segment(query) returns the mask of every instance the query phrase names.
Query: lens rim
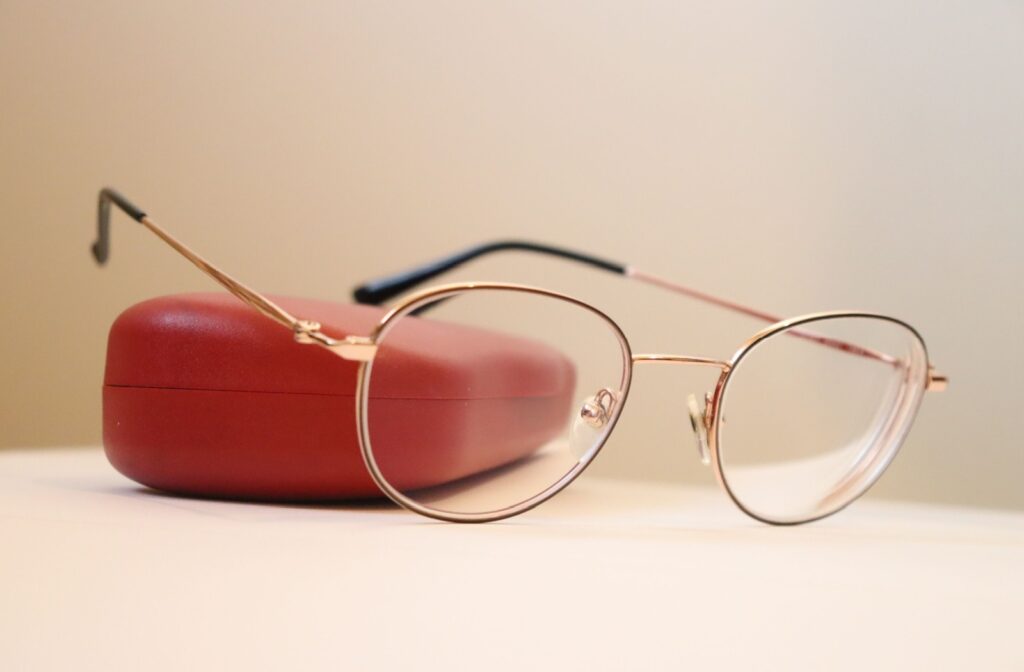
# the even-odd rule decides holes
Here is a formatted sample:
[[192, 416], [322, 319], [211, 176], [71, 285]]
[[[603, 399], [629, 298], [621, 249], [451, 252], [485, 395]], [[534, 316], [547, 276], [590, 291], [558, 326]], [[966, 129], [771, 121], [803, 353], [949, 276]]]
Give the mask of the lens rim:
[[[931, 362], [925, 341], [919, 332], [905, 321], [888, 315], [866, 311], [844, 311], [840, 310], [808, 314], [781, 321], [762, 329], [741, 345], [729, 361], [729, 365], [719, 377], [712, 400], [712, 419], [708, 432], [708, 441], [712, 456], [716, 479], [736, 506], [751, 518], [770, 525], [785, 526], [804, 524], [820, 520], [840, 512], [870, 490], [888, 468], [899, 452], [915, 421], [927, 389]], [[867, 482], [854, 495], [837, 506], [823, 513], [806, 518], [779, 520], [757, 513], [746, 506], [730, 486], [723, 467], [721, 447], [719, 443], [725, 393], [741, 361], [762, 342], [789, 329], [814, 322], [823, 322], [850, 318], [863, 318], [885, 321], [902, 327], [918, 341], [925, 358], [919, 394], [908, 411], [910, 415], [906, 428], [891, 447], [884, 461]]]
[[448, 522], [490, 522], [515, 516], [542, 504], [573, 482], [596, 458], [613, 432], [627, 401], [632, 380], [632, 350], [627, 338], [617, 323], [604, 312], [585, 302], [563, 293], [521, 284], [494, 282], [471, 282], [440, 285], [411, 295], [388, 311], [376, 325], [369, 338], [373, 346], [378, 346], [393, 326], [402, 318], [428, 304], [469, 292], [482, 291], [506, 291], [536, 295], [566, 302], [588, 311], [604, 321], [618, 340], [623, 358], [622, 398], [616, 405], [607, 431], [595, 449], [589, 452], [589, 456], [543, 491], [510, 507], [484, 513], [461, 513], [434, 509], [423, 505], [392, 486], [377, 465], [370, 440], [368, 415], [370, 382], [374, 360], [360, 362], [357, 378], [356, 399], [356, 421], [362, 458], [366, 467], [374, 481], [387, 497], [404, 508], [431, 518]]

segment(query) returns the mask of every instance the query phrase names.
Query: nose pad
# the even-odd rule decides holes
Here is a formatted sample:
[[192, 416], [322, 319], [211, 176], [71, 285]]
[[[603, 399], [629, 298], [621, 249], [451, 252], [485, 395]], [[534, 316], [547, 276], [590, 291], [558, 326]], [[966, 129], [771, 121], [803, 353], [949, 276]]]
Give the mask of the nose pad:
[[612, 419], [617, 402], [617, 394], [608, 388], [602, 388], [593, 395], [584, 399], [574, 419], [570, 435], [570, 451], [578, 460], [582, 460], [590, 454], [600, 443], [600, 439], [605, 428]]
[[706, 466], [710, 464], [710, 453], [707, 441], [707, 431], [705, 417], [707, 405], [703, 411], [699, 408], [695, 395], [691, 393], [688, 395], [687, 402], [691, 425], [694, 432], [697, 450], [701, 462]]

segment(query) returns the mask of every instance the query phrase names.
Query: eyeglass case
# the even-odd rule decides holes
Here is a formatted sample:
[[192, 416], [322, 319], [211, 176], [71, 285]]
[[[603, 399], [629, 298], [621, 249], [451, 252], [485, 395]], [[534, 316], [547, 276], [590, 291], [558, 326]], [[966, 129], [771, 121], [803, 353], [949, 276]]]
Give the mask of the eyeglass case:
[[[225, 293], [164, 296], [134, 305], [119, 316], [109, 332], [103, 399], [103, 438], [108, 459], [123, 475], [152, 488], [188, 495], [261, 500], [332, 500], [380, 495], [362, 460], [355, 421], [358, 362], [346, 360], [318, 346], [295, 343], [292, 333]], [[434, 486], [485, 471], [530, 454], [563, 430], [575, 383], [574, 365], [561, 353], [534, 341], [419, 317], [405, 317], [405, 326], [388, 336], [389, 360], [397, 364], [376, 369], [370, 389], [371, 407], [387, 410], [388, 425], [380, 429], [388, 444], [417, 454], [405, 469], [389, 468], [388, 481], [397, 488]], [[271, 297], [290, 313], [319, 321], [325, 333], [338, 338], [369, 334], [383, 315], [381, 308], [292, 298]], [[481, 423], [478, 405], [486, 401], [487, 422]], [[530, 421], [523, 422], [523, 402], [529, 403]]]

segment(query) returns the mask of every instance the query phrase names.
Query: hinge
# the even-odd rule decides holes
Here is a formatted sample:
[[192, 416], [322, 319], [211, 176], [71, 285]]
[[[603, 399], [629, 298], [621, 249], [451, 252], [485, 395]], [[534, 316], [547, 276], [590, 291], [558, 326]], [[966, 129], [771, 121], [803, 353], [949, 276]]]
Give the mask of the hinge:
[[321, 332], [321, 323], [308, 320], [297, 320], [293, 326], [294, 338], [296, 342], [303, 344], [317, 344], [330, 350], [344, 359], [356, 361], [371, 361], [375, 356], [377, 347], [371, 338], [360, 336], [348, 336], [342, 339], [335, 339]]
[[341, 340], [337, 340], [328, 346], [331, 350], [344, 359], [363, 362], [373, 360], [377, 350], [377, 346], [371, 338], [359, 336], [348, 336]]

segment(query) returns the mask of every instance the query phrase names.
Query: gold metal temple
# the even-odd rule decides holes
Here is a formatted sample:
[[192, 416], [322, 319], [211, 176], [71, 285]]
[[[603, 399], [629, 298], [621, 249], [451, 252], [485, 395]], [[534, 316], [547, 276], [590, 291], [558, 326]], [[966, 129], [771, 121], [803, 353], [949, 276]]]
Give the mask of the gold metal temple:
[[297, 318], [260, 293], [221, 270], [166, 231], [148, 216], [144, 215], [138, 221], [236, 297], [262, 314], [293, 330], [295, 341], [301, 344], [314, 344], [326, 348], [344, 359], [358, 361], [371, 361], [376, 353], [376, 346], [368, 337], [350, 336], [343, 339], [335, 339], [323, 333], [319, 322]]

